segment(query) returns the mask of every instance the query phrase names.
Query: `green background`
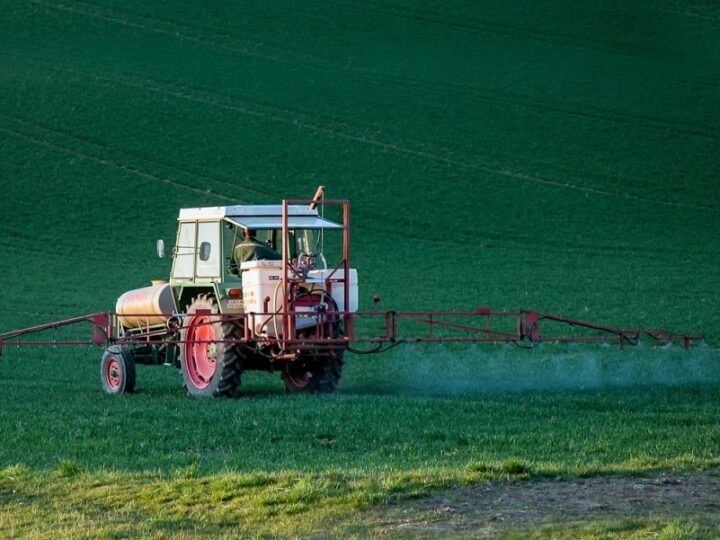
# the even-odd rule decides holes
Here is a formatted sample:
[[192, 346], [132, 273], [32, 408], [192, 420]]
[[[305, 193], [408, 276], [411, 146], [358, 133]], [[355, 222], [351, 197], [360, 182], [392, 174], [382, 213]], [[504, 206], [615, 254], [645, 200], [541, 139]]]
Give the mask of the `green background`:
[[[234, 2], [25, 0], [0, 3], [0, 331], [113, 308], [118, 295], [169, 274], [169, 261], [154, 257], [155, 239], [173, 243], [179, 207], [280, 202], [284, 198], [310, 198], [320, 183], [330, 196], [352, 201], [352, 265], [359, 271], [361, 308], [370, 308], [373, 294], [381, 295], [383, 309], [534, 309], [615, 326], [659, 328], [707, 336], [707, 343], [688, 352], [645, 345], [622, 353], [614, 348], [546, 345], [530, 352], [501, 346], [399, 348], [381, 357], [349, 356], [338, 395], [327, 397], [285, 396], [277, 376], [253, 373], [243, 381], [246, 397], [231, 401], [188, 400], [173, 368], [139, 368], [136, 396], [104, 397], [98, 380], [98, 349], [5, 349], [0, 361], [0, 468], [22, 464], [43, 479], [72, 471], [175, 475], [189, 467], [199, 475], [314, 472], [322, 477], [339, 468], [370, 479], [397, 471], [427, 479], [445, 470], [442, 484], [469, 480], [467, 471], [496, 470], [514, 459], [533, 474], [589, 474], [717, 464], [719, 443], [720, 182], [717, 171], [720, 152], [720, 7], [709, 1], [608, 2], [392, 1]], [[369, 488], [360, 482], [359, 492], [382, 492], [356, 503], [361, 507], [405, 491], [396, 487]], [[286, 517], [287, 531], [308, 532], [293, 517]], [[11, 484], [0, 482], [0, 495], [12, 506]]]

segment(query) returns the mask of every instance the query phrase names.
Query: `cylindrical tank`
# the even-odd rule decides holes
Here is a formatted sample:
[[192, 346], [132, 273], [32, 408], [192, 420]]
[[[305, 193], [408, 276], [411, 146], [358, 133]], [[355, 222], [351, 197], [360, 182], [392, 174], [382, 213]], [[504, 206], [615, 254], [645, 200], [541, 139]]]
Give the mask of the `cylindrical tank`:
[[133, 290], [124, 293], [116, 302], [116, 312], [123, 327], [130, 328], [145, 327], [155, 325], [164, 325], [170, 315], [175, 309], [173, 295], [169, 284], [166, 283]]

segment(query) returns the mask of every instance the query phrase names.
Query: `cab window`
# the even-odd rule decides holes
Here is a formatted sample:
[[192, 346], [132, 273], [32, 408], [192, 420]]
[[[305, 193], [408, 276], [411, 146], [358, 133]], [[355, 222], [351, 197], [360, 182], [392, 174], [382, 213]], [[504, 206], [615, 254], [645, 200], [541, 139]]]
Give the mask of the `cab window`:
[[198, 248], [195, 253], [196, 277], [218, 277], [220, 274], [220, 222], [202, 222], [198, 224], [197, 239], [197, 244]]
[[178, 231], [177, 242], [175, 249], [174, 261], [172, 274], [174, 278], [193, 278], [194, 270], [196, 227], [196, 223], [181, 223]]

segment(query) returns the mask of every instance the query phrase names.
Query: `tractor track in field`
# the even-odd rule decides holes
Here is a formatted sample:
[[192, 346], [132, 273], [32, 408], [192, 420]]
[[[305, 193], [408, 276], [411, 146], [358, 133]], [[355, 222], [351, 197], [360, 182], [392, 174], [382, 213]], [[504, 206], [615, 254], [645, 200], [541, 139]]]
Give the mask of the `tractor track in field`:
[[692, 11], [689, 6], [685, 6], [685, 8], [681, 11], [680, 9], [676, 10], [664, 8], [658, 8], [660, 11], [671, 14], [676, 16], [697, 18], [713, 22], [717, 22], [720, 21], [720, 16], [716, 16], [697, 12], [698, 11]]
[[559, 480], [521, 481], [502, 483], [494, 482], [450, 489], [397, 508], [390, 508], [379, 520], [379, 531], [390, 535], [399, 534], [423, 537], [446, 537], [451, 536], [472, 537], [483, 536], [488, 537], [503, 536], [510, 532], [560, 523], [588, 523], [593, 521], [623, 519], [700, 519], [718, 527], [720, 523], [720, 476], [716, 470], [705, 472], [668, 472], [639, 478], [617, 477], [600, 477], [572, 480]]
[[[91, 76], [96, 80], [122, 84], [124, 86], [248, 115], [380, 148], [387, 151], [431, 160], [449, 165], [564, 189], [604, 196], [608, 196], [678, 208], [690, 208], [715, 212], [716, 208], [704, 205], [681, 203], [600, 189], [555, 180], [551, 178], [523, 173], [500, 167], [494, 167], [474, 162], [467, 156], [457, 158], [445, 153], [454, 153], [452, 149], [441, 147], [428, 142], [410, 142], [420, 148], [414, 148], [405, 141], [399, 143], [386, 141], [363, 134], [347, 133], [348, 129], [369, 132], [371, 128], [355, 126], [342, 120], [320, 118], [325, 122], [331, 122], [331, 126], [308, 121], [305, 113], [255, 102], [244, 101], [239, 104], [232, 98], [204, 90], [180, 86], [153, 79], [103, 76], [96, 73], [89, 75], [78, 69], [55, 66], [57, 70], [81, 76]], [[105, 159], [108, 165], [128, 171], [134, 171], [149, 178], [177, 185], [200, 193], [215, 194], [168, 178], [159, 177], [136, 167]], [[175, 171], [236, 189], [237, 185], [189, 171], [175, 168]], [[104, 158], [77, 153], [82, 156], [102, 162]], [[154, 164], [170, 169], [174, 166], [155, 162]], [[73, 150], [58, 145], [58, 149], [73, 152]], [[221, 194], [216, 195], [223, 200], [231, 199]]]
[[[225, 180], [212, 177], [188, 168], [181, 168], [175, 165], [152, 159], [120, 149], [114, 148], [67, 130], [61, 130], [6, 113], [0, 112], [0, 118], [4, 117], [15, 122], [57, 135], [63, 138], [69, 138], [84, 144], [92, 146], [102, 151], [113, 153], [118, 153], [128, 159], [140, 161], [152, 166], [167, 170], [181, 175], [185, 175], [221, 186], [244, 191], [251, 194], [268, 196], [272, 196], [272, 193], [248, 187]], [[235, 197], [231, 199], [241, 203], [247, 203], [248, 201], [239, 197]]]
[[[542, 113], [558, 114], [574, 118], [608, 122], [621, 126], [638, 128], [674, 134], [687, 137], [696, 137], [720, 142], [720, 134], [690, 128], [668, 119], [656, 118], [626, 111], [580, 110], [564, 107], [557, 103], [540, 103], [533, 101], [531, 97], [507, 92], [502, 96], [483, 94], [480, 88], [394, 74], [384, 74], [365, 69], [348, 67], [314, 55], [293, 53], [296, 58], [283, 58], [287, 50], [270, 54], [260, 53], [243, 46], [241, 38], [230, 33], [190, 25], [114, 9], [103, 14], [100, 6], [79, 2], [73, 2], [81, 9], [75, 9], [69, 4], [59, 4], [42, 0], [27, 0], [35, 4], [75, 13], [188, 41], [222, 49], [246, 56], [270, 62], [333, 73], [340, 71], [352, 74], [370, 83], [426, 90], [442, 93], [451, 92], [474, 100], [535, 110]], [[184, 34], [179, 30], [199, 32], [198, 36]], [[223, 44], [218, 38], [238, 43], [234, 45]], [[162, 30], [157, 25], [169, 27]], [[141, 22], [132, 22], [133, 17]]]
[[[623, 57], [636, 57], [638, 52], [658, 54], [666, 51], [635, 46], [630, 50], [627, 44], [604, 40], [593, 37], [551, 33], [513, 25], [498, 21], [483, 24], [476, 20], [474, 25], [464, 21], [448, 19], [438, 12], [427, 13], [401, 9], [393, 9], [377, 2], [367, 2], [362, 5], [343, 4], [346, 10], [374, 14], [383, 18], [389, 16], [415, 22], [478, 34], [489, 34], [506, 37], [524, 36], [533, 41], [547, 45], [578, 48], [584, 50], [599, 51]], [[269, 55], [250, 50], [244, 47], [239, 48], [221, 43], [205, 36], [190, 36], [178, 33], [177, 28], [194, 31], [206, 32], [225, 39], [237, 40], [238, 36], [229, 32], [221, 32], [215, 29], [205, 28], [176, 21], [121, 10], [116, 7], [110, 9], [88, 2], [50, 2], [46, 0], [27, 0], [33, 3], [83, 15], [131, 27], [144, 29], [160, 34], [168, 35], [196, 43], [202, 43], [263, 59], [289, 64], [295, 63], [278, 55]], [[176, 27], [172, 30], [155, 28], [156, 23]]]
[[[523, 28], [495, 21], [490, 25], [475, 24], [471, 25], [466, 22], [446, 20], [404, 10], [388, 9], [376, 3], [369, 3], [375, 8], [368, 8], [364, 6], [355, 6], [345, 3], [346, 9], [379, 15], [383, 17], [390, 16], [403, 18], [407, 20], [475, 33], [492, 34], [504, 37], [512, 37], [520, 34], [540, 43], [553, 45], [560, 41], [562, 46], [569, 46], [596, 51], [601, 51], [625, 57], [633, 57], [638, 55], [621, 49], [627, 45], [590, 38], [579, 40], [576, 36], [556, 34]], [[233, 34], [212, 29], [206, 29], [192, 25], [178, 23], [177, 21], [152, 17], [115, 8], [109, 9], [92, 3], [75, 1], [69, 2], [50, 2], [46, 0], [27, 0], [32, 3], [127, 26], [151, 31], [158, 34], [169, 35], [187, 41], [206, 44], [258, 58], [289, 64], [294, 63], [275, 55], [267, 55], [251, 51], [246, 48], [236, 48], [205, 37], [190, 36], [178, 33], [177, 28], [205, 31], [230, 39], [238, 39]], [[155, 27], [155, 23], [176, 27], [175, 31]], [[586, 45], [587, 40], [605, 46], [593, 47]], [[634, 50], [644, 52], [640, 48], [634, 46]], [[648, 49], [646, 52], [658, 52]]]
[[[609, 255], [617, 257], [625, 257], [632, 255], [633, 259], [644, 259], [650, 261], [662, 260], [662, 255], [672, 252], [685, 256], [702, 257], [717, 256], [716, 252], [701, 250], [694, 250], [691, 255], [682, 247], [675, 249], [613, 244], [587, 244], [564, 242], [543, 239], [543, 245], [539, 246], [536, 240], [531, 237], [515, 237], [508, 235], [490, 234], [476, 228], [473, 233], [474, 237], [481, 239], [479, 246], [484, 249], [496, 249], [521, 253], [547, 253], [547, 248], [555, 248], [561, 253], [580, 255], [590, 258], [601, 258]], [[362, 230], [392, 237], [402, 236], [403, 240], [414, 240], [431, 242], [439, 244], [448, 244], [467, 247], [469, 240], [458, 240], [451, 238], [431, 237], [427, 235], [407, 233], [400, 235], [393, 229], [386, 229], [366, 223], [358, 227]], [[376, 222], [389, 222], [388, 216], [365, 211], [366, 216], [376, 218]]]
[[198, 188], [184, 184], [168, 178], [164, 178], [142, 170], [135, 167], [106, 158], [100, 157], [71, 148], [62, 145], [39, 137], [26, 134], [6, 127], [0, 126], [0, 131], [14, 137], [26, 140], [34, 144], [77, 156], [107, 166], [154, 181], [158, 181], [164, 183], [180, 188], [207, 195], [211, 195], [226, 200], [236, 200], [236, 199], [215, 193], [209, 190]]
[[[290, 65], [294, 65], [293, 60], [285, 60], [280, 57], [256, 52], [244, 47], [238, 47], [224, 44], [217, 41], [200, 36], [192, 36], [180, 32], [177, 28], [185, 29], [194, 28], [188, 25], [181, 25], [177, 23], [116, 10], [112, 10], [91, 4], [78, 2], [68, 3], [58, 3], [41, 0], [28, 0], [30, 3], [96, 19], [102, 21], [114, 23], [123, 26], [144, 30], [161, 35], [169, 36], [182, 41], [206, 45], [258, 59]], [[175, 26], [175, 29], [157, 28], [156, 23]], [[130, 18], [135, 17], [135, 22]]]
[[51, 256], [55, 253], [47, 253], [40, 248], [34, 245], [37, 241], [39, 237], [35, 236], [31, 237], [27, 235], [21, 236], [15, 234], [15, 230], [7, 226], [0, 226], [0, 231], [3, 231], [4, 238], [0, 238], [0, 246], [4, 249], [16, 251], [21, 251], [25, 253], [31, 253], [39, 255]]
[[[0, 131], [29, 141], [41, 145], [86, 159], [146, 178], [157, 180], [185, 189], [237, 203], [245, 201], [237, 197], [226, 196], [210, 190], [186, 185], [175, 180], [158, 176], [136, 167], [115, 160], [81, 151], [52, 141], [8, 128], [0, 125]], [[554, 243], [565, 251], [574, 251], [584, 253], [588, 256], [598, 256], [609, 252], [620, 255], [631, 251], [636, 257], [641, 256], [654, 260], [657, 253], [666, 252], [666, 247], [661, 250], [642, 248], [648, 254], [642, 254], [634, 247], [623, 248], [616, 245], [599, 246], [595, 244], [590, 245], [574, 244], [570, 246], [559, 243]], [[52, 133], [61, 137], [69, 138], [94, 147], [99, 150], [112, 153], [115, 149], [68, 132], [53, 129], [24, 119], [9, 115], [0, 112], [0, 118], [6, 118], [21, 124]], [[516, 249], [522, 252], [530, 251], [543, 251], [544, 248], [533, 248], [532, 238], [509, 238], [504, 236], [481, 234], [486, 239], [487, 247], [492, 248], [494, 243], [499, 242], [503, 243], [503, 249]], [[150, 160], [143, 157], [131, 155], [133, 159], [210, 181], [224, 184], [234, 189], [249, 191], [266, 196], [273, 195], [269, 192], [245, 188], [241, 185], [214, 179], [210, 177], [198, 175], [193, 172]], [[393, 236], [397, 235], [396, 231], [364, 225], [359, 228]], [[510, 241], [528, 245], [521, 247], [511, 248], [506, 244]], [[436, 239], [438, 241], [464, 245], [464, 241], [454, 241], [450, 239]], [[429, 239], [424, 236], [418, 236], [417, 239]], [[125, 154], [122, 150], [117, 152]]]
[[[275, 107], [255, 102], [243, 102], [239, 104], [231, 98], [195, 88], [181, 87], [160, 81], [144, 78], [138, 80], [128, 77], [113, 77], [103, 76], [96, 73], [90, 75], [76, 68], [66, 68], [54, 66], [58, 70], [82, 76], [92, 76], [97, 79], [181, 99], [295, 126], [337, 137], [378, 147], [384, 150], [432, 160], [450, 165], [542, 184], [549, 186], [606, 196], [614, 196], [631, 200], [682, 208], [686, 207], [712, 211], [717, 211], [712, 206], [684, 204], [627, 193], [621, 193], [563, 182], [546, 177], [528, 174], [499, 167], [494, 167], [474, 162], [467, 156], [458, 158], [451, 156], [454, 150], [424, 142], [416, 142], [411, 146], [405, 142], [398, 143], [385, 141], [363, 134], [348, 133], [347, 129], [368, 132], [371, 128], [355, 126], [342, 120], [321, 118], [323, 122], [330, 122], [332, 126], [307, 121], [307, 114], [295, 110]], [[234, 188], [239, 186], [190, 171], [175, 168], [171, 165], [156, 162], [152, 163], [185, 174], [190, 174], [198, 178]], [[135, 168], [139, 173], [155, 176], [145, 171]], [[157, 177], [161, 181], [174, 182], [174, 180]], [[122, 168], [122, 164], [114, 162], [114, 166]], [[181, 187], [186, 184], [178, 183]]]
[[[622, 198], [628, 200], [680, 208], [691, 208], [708, 211], [718, 211], [714, 207], [696, 204], [679, 203], [627, 193], [617, 192], [559, 181], [544, 176], [532, 175], [502, 167], [494, 167], [477, 162], [477, 157], [464, 156], [456, 157], [448, 155], [457, 152], [452, 149], [421, 141], [409, 141], [392, 142], [365, 134], [372, 132], [371, 128], [364, 126], [357, 126], [342, 120], [320, 117], [321, 122], [327, 122], [331, 124], [311, 122], [312, 116], [300, 111], [245, 100], [241, 101], [206, 90], [183, 86], [145, 77], [138, 79], [126, 76], [106, 76], [95, 73], [92, 78], [112, 83], [118, 83], [128, 87], [167, 96], [263, 119], [379, 148], [385, 151], [426, 159], [458, 167], [563, 189], [567, 189], [590, 194]], [[57, 70], [87, 76], [82, 70], [56, 67]], [[359, 133], [351, 133], [356, 129]]]
[[[239, 197], [233, 197], [221, 194], [207, 188], [200, 188], [183, 183], [170, 177], [163, 177], [138, 167], [86, 151], [79, 150], [39, 136], [30, 134], [0, 125], [0, 131], [25, 140], [86, 159], [149, 179], [173, 185], [173, 186], [216, 197], [221, 199], [238, 203], [247, 202]], [[116, 152], [123, 153], [123, 157], [142, 162], [159, 168], [163, 168], [174, 172], [235, 189], [266, 195], [265, 193], [225, 181], [212, 178], [195, 172], [127, 153], [79, 136], [75, 134], [54, 129], [17, 117], [0, 112], [0, 117], [27, 126], [47, 132], [66, 139], [71, 139], [84, 145], [89, 145], [106, 154]]]
[[394, 9], [386, 3], [370, 0], [366, 0], [360, 4], [343, 3], [349, 9], [365, 13], [375, 14], [385, 17], [389, 16], [463, 31], [471, 33], [491, 34], [503, 37], [512, 37], [523, 35], [538, 43], [549, 45], [558, 45], [586, 50], [599, 51], [623, 57], [636, 57], [638, 52], [658, 54], [668, 51], [599, 39], [595, 37], [553, 33], [510, 24], [496, 20], [487, 22], [478, 20], [468, 21], [453, 20], [445, 17], [446, 12], [441, 12], [428, 10], [420, 11], [408, 9]]
[[[0, 225], [0, 232], [6, 234], [5, 238], [0, 238], [0, 247], [5, 250], [9, 250], [25, 254], [34, 254], [40, 256], [42, 261], [66, 261], [66, 255], [60, 251], [49, 251], [36, 246], [37, 242], [42, 239], [38, 234], [28, 235], [18, 235], [16, 228]], [[83, 256], [85, 260], [103, 261], [106, 260], [103, 255], [90, 251], [86, 251]], [[79, 247], [84, 247], [83, 241], [81, 240], [74, 244], [65, 244], [65, 248], [73, 245]]]
[[[116, 160], [82, 151], [42, 138], [1, 126], [0, 131], [28, 140], [33, 143], [42, 145], [122, 170], [143, 177], [161, 181], [185, 189], [189, 189], [196, 192], [234, 202], [247, 202], [237, 197], [226, 196], [210, 190], [186, 185], [170, 178], [157, 176], [147, 171]], [[159, 162], [152, 161], [144, 157], [132, 155], [66, 131], [57, 130], [28, 120], [0, 112], [0, 117], [65, 138], [72, 139], [82, 144], [89, 145], [104, 153], [116, 152], [132, 159], [209, 181], [229, 187], [268, 196], [273, 195], [269, 192], [247, 188], [241, 185], [219, 180]], [[570, 246], [559, 243], [554, 243], [565, 251], [575, 251], [584, 253], [589, 256], [598, 256], [609, 252], [621, 255], [628, 252], [654, 260], [657, 253], [668, 251], [665, 248], [661, 250], [642, 248], [647, 254], [639, 254], [637, 248], [631, 247], [623, 248], [616, 245], [599, 246], [594, 244], [590, 245], [574, 244]], [[489, 248], [496, 242], [503, 242], [503, 249], [509, 249], [508, 241], [517, 242], [528, 245], [514, 249], [524, 252], [533, 249], [531, 238], [510, 238], [502, 236], [484, 234]], [[366, 226], [360, 226], [360, 230], [372, 230], [379, 233], [397, 235], [396, 231]], [[454, 243], [458, 245], [464, 245], [464, 241], [454, 241], [450, 239], [438, 239], [438, 241]], [[418, 235], [418, 239], [429, 239]], [[536, 250], [543, 251], [544, 247]]]

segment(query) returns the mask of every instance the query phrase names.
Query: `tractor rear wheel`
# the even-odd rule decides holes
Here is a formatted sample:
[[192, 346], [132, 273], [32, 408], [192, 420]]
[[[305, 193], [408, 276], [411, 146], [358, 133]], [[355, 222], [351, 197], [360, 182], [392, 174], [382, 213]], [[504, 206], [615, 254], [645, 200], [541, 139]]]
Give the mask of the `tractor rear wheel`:
[[342, 350], [330, 353], [326, 353], [321, 357], [310, 358], [303, 354], [288, 365], [287, 372], [282, 373], [282, 377], [286, 391], [290, 393], [333, 393], [336, 389], [342, 374]]
[[116, 346], [112, 346], [105, 351], [102, 357], [100, 369], [100, 376], [103, 389], [106, 393], [110, 394], [133, 393], [135, 386], [136, 374], [135, 363], [132, 354], [129, 350]]
[[[242, 334], [241, 325], [236, 321], [222, 321], [217, 317], [219, 309], [213, 295], [203, 294], [195, 298], [188, 308], [180, 335], [180, 359], [185, 387], [190, 395], [201, 397], [233, 397], [237, 394], [241, 380], [242, 366], [242, 359], [236, 344], [226, 341], [238, 339]], [[208, 314], [197, 312], [202, 310]]]
[[[336, 389], [342, 374], [343, 358], [344, 350], [311, 350], [301, 352], [297, 358], [288, 364], [286, 371], [282, 373], [282, 377], [286, 391], [290, 393], [333, 393]], [[338, 337], [340, 333], [339, 322], [327, 324], [326, 336]], [[314, 332], [306, 337], [311, 337], [315, 336]]]

